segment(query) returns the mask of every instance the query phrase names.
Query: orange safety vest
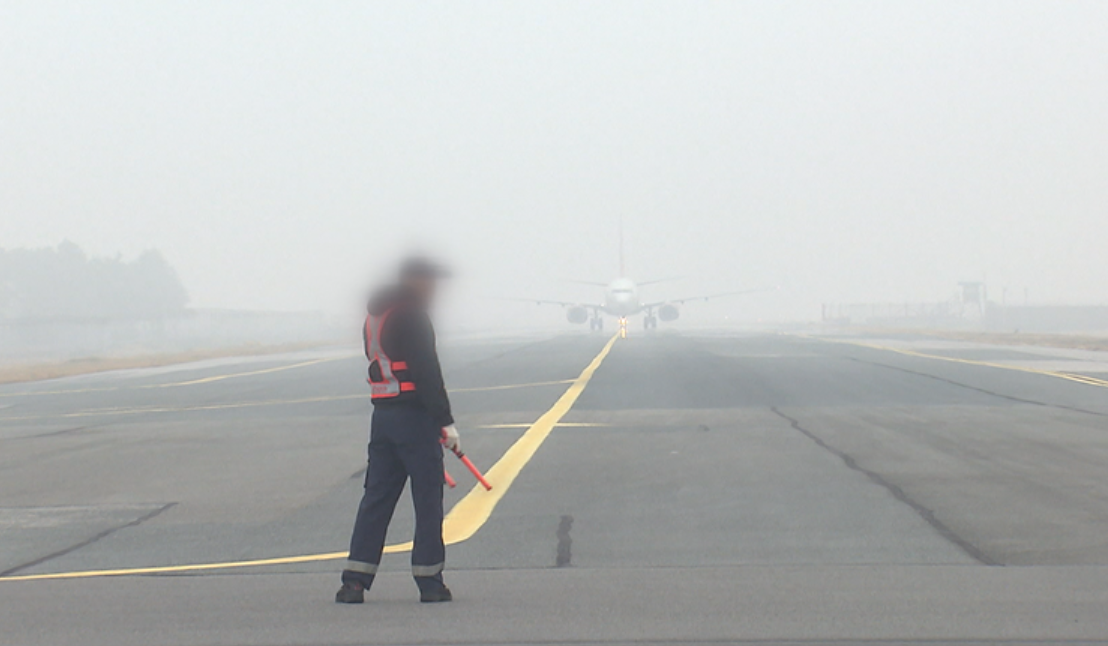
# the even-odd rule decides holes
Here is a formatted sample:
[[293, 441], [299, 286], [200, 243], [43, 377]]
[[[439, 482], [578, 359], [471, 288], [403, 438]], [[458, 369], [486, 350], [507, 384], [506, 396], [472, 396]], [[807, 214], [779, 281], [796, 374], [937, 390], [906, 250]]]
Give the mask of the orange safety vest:
[[[370, 375], [367, 380], [371, 387], [371, 399], [378, 399], [395, 397], [404, 392], [411, 392], [417, 390], [414, 382], [402, 380], [396, 375], [396, 371], [406, 371], [408, 367], [406, 361], [394, 361], [383, 352], [381, 345], [381, 332], [389, 315], [395, 310], [394, 306], [378, 316], [368, 315], [365, 323], [366, 353], [367, 358], [370, 362]], [[375, 362], [380, 370], [380, 380], [374, 380], [372, 367]]]

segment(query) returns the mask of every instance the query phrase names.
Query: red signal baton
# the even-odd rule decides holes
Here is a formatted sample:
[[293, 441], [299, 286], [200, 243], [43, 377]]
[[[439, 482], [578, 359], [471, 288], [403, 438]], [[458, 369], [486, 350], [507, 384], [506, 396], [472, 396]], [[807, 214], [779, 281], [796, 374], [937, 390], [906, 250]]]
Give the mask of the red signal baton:
[[486, 490], [491, 490], [492, 486], [486, 479], [476, 466], [464, 453], [459, 450], [454, 450], [455, 455], [457, 456]]
[[444, 468], [444, 480], [449, 488], [455, 488], [457, 483]]

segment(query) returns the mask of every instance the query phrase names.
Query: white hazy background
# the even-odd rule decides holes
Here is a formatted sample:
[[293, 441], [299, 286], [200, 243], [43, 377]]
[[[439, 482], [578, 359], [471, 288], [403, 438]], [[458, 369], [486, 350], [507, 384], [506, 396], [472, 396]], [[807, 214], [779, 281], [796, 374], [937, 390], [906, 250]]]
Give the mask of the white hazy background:
[[352, 312], [389, 262], [413, 247], [438, 253], [458, 270], [451, 317], [466, 326], [557, 322], [561, 311], [486, 299], [503, 295], [593, 301], [601, 292], [563, 279], [609, 280], [618, 272], [618, 220], [625, 222], [629, 274], [639, 280], [677, 276], [679, 283], [647, 287], [646, 297], [661, 298], [781, 285], [782, 291], [687, 306], [681, 320], [813, 319], [824, 301], [938, 301], [950, 296], [959, 280], [987, 280], [994, 294], [1006, 286], [1034, 302], [1107, 303], [1108, 290], [1108, 1], [575, 2], [59, 2], [4, 0], [0, 13], [0, 246], [54, 246], [67, 237], [92, 254], [130, 257], [157, 247], [179, 272], [195, 307]]

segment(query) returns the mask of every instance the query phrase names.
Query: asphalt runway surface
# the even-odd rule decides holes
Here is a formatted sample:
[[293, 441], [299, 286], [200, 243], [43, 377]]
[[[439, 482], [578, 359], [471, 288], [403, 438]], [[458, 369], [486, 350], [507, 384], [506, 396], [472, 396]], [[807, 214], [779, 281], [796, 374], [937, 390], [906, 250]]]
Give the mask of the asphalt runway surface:
[[0, 643], [120, 645], [557, 644], [1108, 644], [1108, 354], [1038, 348], [1005, 348], [906, 336], [883, 338], [663, 331], [619, 340], [584, 334], [446, 343], [441, 351], [465, 450], [493, 479], [494, 492], [482, 492], [457, 460], [446, 462], [459, 487], [447, 492], [448, 581], [457, 596], [454, 604], [420, 605], [409, 574], [404, 544], [412, 530], [410, 503], [402, 498], [390, 535], [391, 550], [365, 606], [338, 606], [332, 600], [362, 485], [369, 413], [364, 358], [345, 350], [221, 360], [0, 387]]

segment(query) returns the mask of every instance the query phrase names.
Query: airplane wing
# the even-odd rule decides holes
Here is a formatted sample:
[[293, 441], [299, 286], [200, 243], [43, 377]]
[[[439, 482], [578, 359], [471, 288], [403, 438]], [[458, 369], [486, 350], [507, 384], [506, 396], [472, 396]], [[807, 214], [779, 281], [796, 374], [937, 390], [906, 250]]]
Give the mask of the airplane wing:
[[659, 307], [666, 304], [683, 304], [689, 301], [705, 301], [717, 298], [769, 291], [775, 291], [775, 289], [768, 289], [762, 288], [760, 289], [753, 289], [725, 292], [701, 296], [668, 299], [660, 301], [651, 302], [641, 304], [644, 309]]
[[536, 299], [515, 297], [499, 298], [501, 300], [536, 303], [538, 305], [556, 305], [564, 307], [584, 307], [590, 309], [598, 309], [603, 307], [603, 305], [578, 302], [556, 301], [558, 300]]
[[[666, 278], [654, 279], [636, 283], [639, 287], [656, 284], [681, 280], [681, 277], [668, 277]], [[571, 283], [580, 284], [601, 287], [608, 287], [609, 283], [581, 280], [571, 280], [573, 279], [565, 281]]]

